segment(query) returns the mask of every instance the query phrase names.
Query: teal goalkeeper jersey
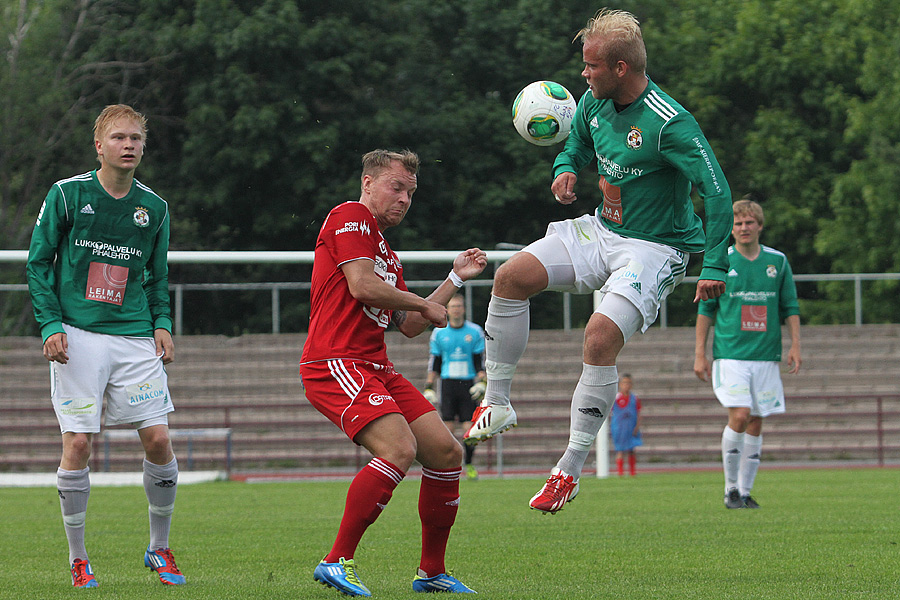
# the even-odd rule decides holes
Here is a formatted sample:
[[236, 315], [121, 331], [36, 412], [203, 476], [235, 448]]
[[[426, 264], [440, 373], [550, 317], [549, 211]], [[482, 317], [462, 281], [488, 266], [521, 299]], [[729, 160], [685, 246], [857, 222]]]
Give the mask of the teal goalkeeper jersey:
[[726, 279], [726, 292], [718, 298], [700, 302], [698, 313], [714, 320], [713, 359], [725, 359], [771, 361], [780, 362], [782, 355], [781, 322], [789, 316], [800, 314], [792, 270], [784, 254], [770, 247], [762, 246], [758, 257], [751, 262], [732, 246], [728, 249], [729, 269]]
[[151, 338], [156, 327], [171, 330], [167, 261], [170, 222], [167, 203], [150, 189], [135, 179], [128, 194], [119, 200], [110, 196], [98, 182], [96, 170], [55, 183], [48, 193], [38, 216], [31, 240], [26, 271], [34, 312], [44, 340], [54, 333], [63, 332], [62, 323], [97, 333]]
[[[556, 158], [553, 169], [553, 178], [564, 172], [577, 173], [590, 162], [597, 160], [604, 203], [596, 209], [596, 216], [611, 230], [624, 236], [661, 243], [686, 252], [705, 252], [700, 278], [723, 281], [727, 265], [726, 250], [733, 221], [732, 202], [730, 188], [709, 144], [694, 117], [649, 79], [642, 96], [618, 113], [612, 101], [595, 99], [588, 90], [578, 102], [571, 133], [562, 152]], [[705, 205], [706, 234], [699, 217], [695, 214], [691, 196], [692, 186], [696, 186]]]

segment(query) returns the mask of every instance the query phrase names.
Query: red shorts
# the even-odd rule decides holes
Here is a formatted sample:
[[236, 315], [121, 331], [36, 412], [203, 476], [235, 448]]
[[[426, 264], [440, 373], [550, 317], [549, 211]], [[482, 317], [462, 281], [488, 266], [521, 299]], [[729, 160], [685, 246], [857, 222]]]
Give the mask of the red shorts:
[[408, 423], [435, 409], [417, 388], [391, 367], [352, 359], [333, 359], [300, 365], [301, 382], [310, 403], [337, 426], [352, 440], [362, 428], [377, 418], [392, 413], [402, 414]]

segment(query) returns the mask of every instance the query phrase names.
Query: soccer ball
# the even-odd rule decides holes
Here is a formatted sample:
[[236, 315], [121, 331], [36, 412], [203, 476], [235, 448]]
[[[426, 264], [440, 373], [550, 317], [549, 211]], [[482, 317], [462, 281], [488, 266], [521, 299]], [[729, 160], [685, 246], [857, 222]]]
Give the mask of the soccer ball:
[[512, 120], [517, 131], [526, 141], [539, 146], [549, 146], [564, 140], [569, 134], [577, 103], [566, 87], [551, 81], [536, 81], [525, 87], [517, 96], [512, 107]]

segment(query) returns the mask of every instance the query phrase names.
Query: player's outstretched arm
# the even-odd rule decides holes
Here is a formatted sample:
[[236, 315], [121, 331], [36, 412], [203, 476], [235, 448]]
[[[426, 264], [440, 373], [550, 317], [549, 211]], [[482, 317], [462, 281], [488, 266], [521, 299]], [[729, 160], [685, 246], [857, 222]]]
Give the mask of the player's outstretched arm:
[[478, 276], [482, 273], [487, 264], [486, 253], [478, 248], [470, 248], [460, 253], [454, 260], [452, 269], [447, 278], [427, 297], [426, 302], [434, 303], [443, 309], [444, 324], [440, 324], [426, 311], [411, 312], [394, 315], [394, 322], [403, 334], [411, 338], [418, 335], [431, 325], [442, 327], [446, 325], [446, 306], [450, 299], [458, 290], [456, 283], [463, 282]]

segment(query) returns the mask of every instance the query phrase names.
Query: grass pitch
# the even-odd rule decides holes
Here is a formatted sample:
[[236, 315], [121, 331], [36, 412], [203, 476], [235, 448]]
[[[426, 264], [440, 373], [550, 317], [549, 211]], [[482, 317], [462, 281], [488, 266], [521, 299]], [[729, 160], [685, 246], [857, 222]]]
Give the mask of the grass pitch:
[[[526, 600], [593, 598], [630, 599], [896, 599], [900, 589], [900, 525], [896, 469], [761, 470], [754, 493], [762, 510], [725, 510], [720, 472], [644, 473], [635, 478], [583, 479], [579, 497], [555, 517], [528, 510], [527, 502], [544, 480], [537, 478], [487, 479], [461, 483], [462, 503], [448, 552], [448, 567], [483, 598]], [[100, 589], [72, 590], [67, 568], [67, 550], [55, 488], [0, 489], [0, 599], [108, 598], [113, 599], [339, 599], [345, 596], [312, 581], [312, 570], [334, 541], [348, 482], [316, 482], [249, 484], [220, 482], [180, 487], [170, 542], [188, 585], [175, 588], [163, 585], [142, 563], [148, 536], [146, 501], [142, 487], [93, 489], [87, 520], [87, 544]], [[410, 591], [420, 549], [417, 510], [418, 481], [411, 478], [400, 485], [387, 509], [367, 533], [355, 557], [362, 579], [377, 600], [408, 599], [421, 596]]]

